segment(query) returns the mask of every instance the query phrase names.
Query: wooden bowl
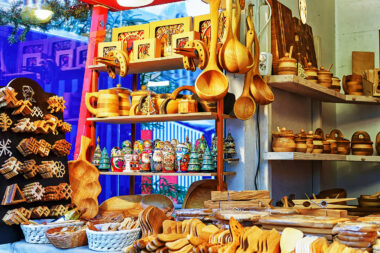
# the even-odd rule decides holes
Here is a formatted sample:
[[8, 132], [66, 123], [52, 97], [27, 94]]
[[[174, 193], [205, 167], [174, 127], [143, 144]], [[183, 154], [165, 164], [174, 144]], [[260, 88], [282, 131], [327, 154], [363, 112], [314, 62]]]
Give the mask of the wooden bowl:
[[368, 199], [358, 198], [358, 202], [360, 207], [380, 207], [380, 199]]
[[170, 215], [173, 213], [174, 209], [174, 205], [171, 199], [166, 196], [159, 194], [150, 194], [146, 195], [142, 195], [141, 205], [144, 209], [149, 206], [151, 205], [157, 207], [166, 213], [166, 215]]

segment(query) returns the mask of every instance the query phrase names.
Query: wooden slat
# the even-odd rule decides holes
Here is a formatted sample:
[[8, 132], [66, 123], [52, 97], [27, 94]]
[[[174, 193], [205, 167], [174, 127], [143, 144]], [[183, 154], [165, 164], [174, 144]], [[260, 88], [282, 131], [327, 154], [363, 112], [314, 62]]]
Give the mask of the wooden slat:
[[303, 215], [296, 215], [276, 216], [267, 216], [260, 219], [259, 223], [264, 224], [283, 226], [301, 227], [318, 228], [331, 228], [339, 222], [347, 220], [346, 218], [324, 217], [318, 217]]
[[361, 104], [380, 104], [380, 97], [364, 96], [346, 95], [342, 93], [334, 91], [330, 89], [324, 87], [318, 84], [313, 83], [300, 77], [291, 75], [274, 75], [272, 76], [266, 76], [265, 79], [271, 87], [283, 90], [289, 92], [313, 98], [319, 100], [323, 102], [344, 103]]
[[[183, 63], [182, 56], [175, 55], [175, 56], [157, 58], [153, 59], [142, 59], [136, 62], [130, 62], [128, 65], [128, 74], [134, 74], [150, 72], [163, 71], [177, 69], [183, 69]], [[98, 64], [96, 65], [90, 65], [89, 68], [95, 70], [106, 72], [106, 66], [103, 64]], [[116, 73], [119, 73], [118, 69], [116, 69]]]
[[340, 218], [344, 218], [348, 216], [348, 211], [346, 210], [342, 210], [324, 209], [298, 209], [297, 212], [303, 215], [323, 216], [326, 216]]
[[258, 190], [254, 191], [212, 191], [211, 194], [211, 200], [214, 201], [239, 200], [243, 200], [264, 199], [269, 199], [270, 197], [269, 191], [265, 190]]
[[[171, 173], [162, 173], [144, 172], [100, 172], [101, 175], [117, 175], [136, 176], [216, 176], [217, 174], [216, 172], [208, 173], [204, 172], [200, 172], [192, 173], [191, 172], [185, 173], [181, 172], [175, 173], [177, 172]], [[223, 172], [224, 177], [225, 176], [229, 176], [234, 175], [237, 173], [235, 172]]]
[[309, 153], [291, 152], [268, 152], [264, 153], [264, 159], [267, 160], [316, 160], [329, 161], [327, 160], [336, 161], [345, 161], [347, 156], [343, 155], [331, 154], [313, 154]]
[[204, 206], [205, 208], [218, 209], [232, 209], [236, 208], [243, 209], [247, 209], [263, 207], [268, 207], [271, 201], [271, 199], [255, 199], [257, 200], [241, 201], [216, 201], [208, 200], [204, 202]]
[[[87, 118], [88, 121], [99, 122], [118, 124], [138, 123], [153, 122], [181, 121], [202, 120], [215, 120], [218, 114], [211, 112], [198, 112], [200, 113], [179, 114], [153, 115], [123, 116], [114, 117], [100, 118]], [[225, 118], [228, 118], [227, 114]]]

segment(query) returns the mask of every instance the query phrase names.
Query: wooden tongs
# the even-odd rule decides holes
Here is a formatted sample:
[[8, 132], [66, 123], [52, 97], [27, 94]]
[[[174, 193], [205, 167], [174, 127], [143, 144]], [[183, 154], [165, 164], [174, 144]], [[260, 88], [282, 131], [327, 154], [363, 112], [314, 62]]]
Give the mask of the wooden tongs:
[[294, 208], [313, 208], [318, 209], [322, 208], [329, 209], [338, 209], [355, 208], [354, 206], [342, 205], [336, 205], [332, 203], [343, 202], [352, 200], [356, 200], [356, 198], [341, 198], [327, 199], [329, 198], [323, 199], [317, 199], [315, 196], [314, 199], [310, 199], [306, 194], [307, 199], [294, 199], [293, 202], [295, 204]]

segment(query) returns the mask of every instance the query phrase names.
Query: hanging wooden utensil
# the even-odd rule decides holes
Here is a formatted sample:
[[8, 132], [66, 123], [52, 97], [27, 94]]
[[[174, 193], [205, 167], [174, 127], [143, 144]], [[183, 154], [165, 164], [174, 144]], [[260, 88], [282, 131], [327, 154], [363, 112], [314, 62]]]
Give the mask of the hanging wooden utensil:
[[223, 98], [227, 94], [229, 85], [227, 77], [221, 72], [217, 65], [217, 54], [216, 50], [218, 35], [218, 11], [220, 0], [212, 0], [210, 3], [211, 30], [210, 55], [208, 65], [204, 70], [198, 77], [195, 83], [195, 87], [197, 95], [202, 99], [209, 101], [216, 101]]
[[[251, 94], [256, 102], [261, 105], [266, 105], [272, 103], [274, 100], [274, 96], [272, 91], [265, 81], [264, 81], [259, 72], [259, 58], [260, 54], [259, 43], [254, 27], [253, 20], [253, 9], [251, 6], [249, 10], [249, 15], [247, 18], [247, 22], [250, 30], [252, 30], [254, 35], [255, 50], [254, 59], [254, 67], [251, 71], [253, 72], [250, 86], [250, 90]], [[252, 47], [248, 47], [250, 51]]]
[[240, 15], [241, 10], [239, 1], [236, 2], [236, 23], [232, 30], [232, 0], [227, 0], [227, 36], [225, 41], [219, 53], [219, 63], [222, 67], [224, 69], [232, 73], [236, 73], [243, 74], [247, 72], [253, 67], [254, 61], [252, 55], [246, 47], [242, 45], [240, 41], [237, 37], [237, 31], [239, 27], [239, 23]]

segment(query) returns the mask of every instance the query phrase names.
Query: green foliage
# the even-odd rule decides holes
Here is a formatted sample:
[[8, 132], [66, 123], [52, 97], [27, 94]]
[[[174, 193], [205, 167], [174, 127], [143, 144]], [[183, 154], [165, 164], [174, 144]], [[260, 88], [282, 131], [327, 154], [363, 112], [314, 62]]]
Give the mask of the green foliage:
[[186, 188], [177, 184], [173, 184], [168, 182], [165, 178], [161, 177], [159, 178], [161, 179], [153, 181], [152, 177], [147, 177], [145, 181], [142, 184], [142, 192], [149, 192], [149, 191], [153, 194], [159, 194], [167, 196], [175, 200], [179, 203], [183, 203], [185, 197], [187, 192]]

